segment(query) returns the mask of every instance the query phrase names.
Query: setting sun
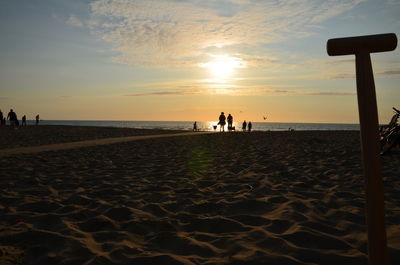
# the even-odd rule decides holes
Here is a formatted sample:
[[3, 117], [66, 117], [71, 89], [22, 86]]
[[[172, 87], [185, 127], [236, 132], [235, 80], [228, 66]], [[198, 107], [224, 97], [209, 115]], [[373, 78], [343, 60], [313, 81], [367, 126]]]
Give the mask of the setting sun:
[[226, 55], [212, 55], [210, 56], [214, 59], [213, 60], [206, 63], [202, 64], [203, 67], [207, 68], [210, 72], [216, 79], [223, 80], [228, 78], [232, 76], [235, 70], [235, 69], [243, 67], [244, 64], [240, 58], [230, 56]]

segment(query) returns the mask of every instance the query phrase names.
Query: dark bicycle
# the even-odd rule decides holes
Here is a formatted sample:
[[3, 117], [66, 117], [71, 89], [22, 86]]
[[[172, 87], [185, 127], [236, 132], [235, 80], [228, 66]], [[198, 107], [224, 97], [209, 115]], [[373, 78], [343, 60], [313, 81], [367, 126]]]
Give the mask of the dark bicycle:
[[394, 147], [398, 144], [400, 147], [400, 125], [398, 122], [400, 115], [400, 111], [393, 107], [394, 113], [395, 113], [392, 118], [390, 122], [387, 126], [381, 127], [380, 134], [380, 140], [381, 154], [383, 155], [387, 153]]

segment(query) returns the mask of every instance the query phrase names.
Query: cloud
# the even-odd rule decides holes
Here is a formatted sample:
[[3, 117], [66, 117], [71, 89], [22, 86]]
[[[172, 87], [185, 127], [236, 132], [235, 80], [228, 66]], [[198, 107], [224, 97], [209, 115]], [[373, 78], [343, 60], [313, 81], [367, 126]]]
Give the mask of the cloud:
[[[244, 85], [219, 83], [215, 83], [210, 80], [196, 80], [194, 85], [190, 84], [181, 84], [172, 86], [167, 82], [153, 84], [148, 87], [133, 87], [132, 90], [138, 90], [141, 92], [122, 95], [122, 96], [127, 97], [157, 96], [185, 96], [190, 95], [194, 96], [209, 95], [219, 95], [221, 94], [233, 96], [252, 95], [262, 95], [266, 93], [272, 93], [279, 94], [290, 93], [290, 92], [282, 89], [291, 88], [295, 86], [285, 85], [285, 86], [277, 84], [265, 85]], [[153, 88], [157, 86], [157, 90]]]
[[377, 75], [386, 76], [396, 76], [400, 75], [400, 70], [390, 70], [386, 71], [377, 73]]
[[353, 58], [351, 59], [346, 59], [332, 60], [326, 61], [325, 59], [325, 63], [328, 64], [340, 65], [343, 64], [350, 64], [354, 65], [355, 63], [355, 59]]
[[286, 90], [274, 89], [276, 90], [270, 89], [266, 89], [262, 92], [273, 94], [286, 95], [298, 95], [317, 96], [352, 96], [356, 95], [356, 93], [350, 92], [331, 92], [333, 91], [323, 92], [319, 91], [315, 92], [311, 92], [302, 90]]
[[354, 96], [357, 94], [353, 92], [307, 92], [309, 93], [303, 93], [306, 95], [325, 96]]
[[133, 97], [148, 96], [179, 96], [195, 94], [199, 94], [201, 92], [191, 91], [158, 91], [154, 92], [141, 93], [131, 94], [127, 94], [123, 96], [129, 97]]
[[279, 96], [353, 96], [356, 94], [352, 92], [334, 91], [310, 91], [302, 89], [296, 86], [290, 85], [271, 84], [269, 85], [245, 85], [213, 84], [203, 83], [199, 85], [181, 85], [174, 87], [161, 86], [157, 90], [142, 88], [143, 92], [121, 95], [125, 97], [137, 97], [160, 96], [186, 96], [188, 95], [193, 96], [214, 95], [237, 96], [260, 96], [264, 95]]
[[338, 74], [334, 74], [327, 76], [327, 79], [355, 79], [356, 77], [355, 73], [336, 73]]
[[[356, 75], [353, 70], [353, 73], [338, 73], [329, 75], [328, 74], [326, 78], [329, 79], [355, 79], [356, 77]], [[378, 72], [374, 74], [375, 77], [384, 76], [389, 76], [387, 77], [395, 76], [399, 76], [400, 74], [400, 70], [388, 70], [386, 71]]]
[[294, 94], [299, 92], [288, 90], [278, 89], [274, 89], [267, 88], [260, 90], [265, 93], [278, 94], [282, 94], [280, 95], [287, 94]]
[[289, 0], [275, 1], [243, 0], [223, 0], [217, 1], [205, 0], [97, 0], [91, 3], [91, 20], [89, 24], [92, 30], [102, 39], [112, 44], [114, 49], [121, 54], [116, 58], [118, 62], [135, 65], [153, 65], [192, 66], [205, 61], [207, 53], [211, 51], [216, 52], [227, 51], [245, 56], [251, 56], [257, 48], [266, 43], [278, 42], [292, 38], [308, 36], [318, 29], [319, 23], [351, 9], [364, 0], [313, 0], [293, 1]]
[[75, 16], [74, 15], [70, 15], [70, 16], [66, 22], [67, 24], [77, 27], [81, 27], [85, 24]]

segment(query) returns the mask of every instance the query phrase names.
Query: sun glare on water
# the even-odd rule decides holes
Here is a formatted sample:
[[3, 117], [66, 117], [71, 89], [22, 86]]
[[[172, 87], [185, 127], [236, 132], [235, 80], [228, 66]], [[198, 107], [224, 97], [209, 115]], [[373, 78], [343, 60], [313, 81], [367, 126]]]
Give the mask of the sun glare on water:
[[239, 68], [243, 67], [243, 63], [241, 59], [239, 58], [226, 55], [209, 55], [214, 59], [206, 63], [203, 63], [202, 66], [203, 67], [207, 68], [216, 80], [218, 80], [222, 81], [231, 78], [237, 68]]

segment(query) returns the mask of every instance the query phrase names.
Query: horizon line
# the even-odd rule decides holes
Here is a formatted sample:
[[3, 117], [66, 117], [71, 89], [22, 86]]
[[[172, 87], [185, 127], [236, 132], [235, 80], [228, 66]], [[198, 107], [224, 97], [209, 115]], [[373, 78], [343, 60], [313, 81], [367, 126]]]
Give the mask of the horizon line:
[[[190, 123], [197, 122], [218, 122], [218, 120], [210, 120], [206, 121], [200, 120], [179, 120], [181, 121], [175, 120], [105, 120], [95, 119], [91, 120], [87, 119], [62, 119], [58, 120], [52, 119], [40, 119], [40, 121], [85, 121], [102, 122], [100, 121], [109, 122], [192, 122]], [[276, 123], [297, 124], [338, 124], [355, 125], [359, 125], [359, 123], [351, 123], [329, 122], [291, 122], [273, 121], [275, 122], [267, 121], [252, 121], [254, 123]], [[26, 120], [29, 121], [36, 121], [34, 120]], [[247, 121], [251, 121], [252, 120], [245, 120]], [[234, 122], [238, 122], [239, 121], [234, 121]]]

